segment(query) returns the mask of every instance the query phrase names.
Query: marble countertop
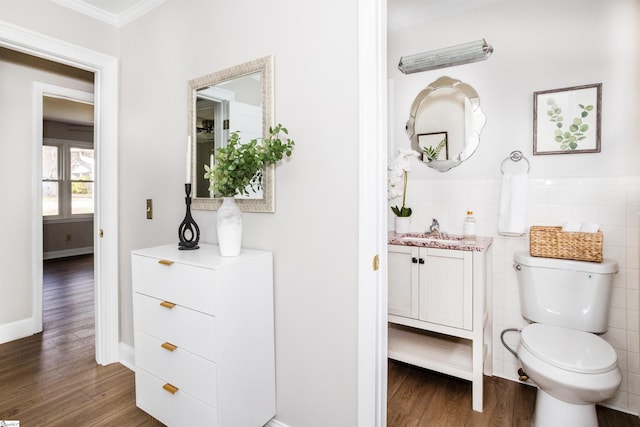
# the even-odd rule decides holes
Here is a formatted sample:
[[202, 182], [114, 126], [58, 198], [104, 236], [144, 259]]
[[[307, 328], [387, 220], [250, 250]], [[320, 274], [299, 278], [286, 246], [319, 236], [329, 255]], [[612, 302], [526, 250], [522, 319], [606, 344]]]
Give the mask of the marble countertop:
[[468, 251], [484, 251], [493, 243], [493, 237], [477, 236], [473, 240], [464, 238], [463, 236], [455, 235], [446, 235], [440, 238], [436, 238], [425, 233], [397, 233], [391, 230], [388, 234], [388, 244], [407, 246], [425, 247], [429, 248], [450, 249]]

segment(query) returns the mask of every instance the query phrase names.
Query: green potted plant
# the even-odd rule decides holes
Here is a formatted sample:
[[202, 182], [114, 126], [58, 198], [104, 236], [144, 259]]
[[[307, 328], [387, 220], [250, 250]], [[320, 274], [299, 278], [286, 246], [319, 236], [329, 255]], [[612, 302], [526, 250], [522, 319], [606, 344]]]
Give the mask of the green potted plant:
[[398, 233], [405, 233], [409, 232], [410, 224], [410, 217], [412, 214], [412, 209], [406, 206], [406, 197], [408, 178], [408, 173], [410, 170], [410, 157], [418, 157], [418, 153], [410, 149], [399, 149], [399, 154], [389, 165], [388, 184], [389, 182], [388, 195], [389, 200], [402, 196], [402, 207], [394, 206], [390, 208], [395, 215], [395, 231]]
[[237, 256], [240, 252], [242, 236], [242, 219], [240, 210], [235, 201], [234, 196], [241, 194], [248, 194], [262, 188], [263, 170], [265, 166], [276, 163], [286, 156], [290, 158], [295, 142], [288, 138], [288, 130], [279, 123], [276, 127], [269, 127], [269, 134], [266, 138], [254, 139], [247, 143], [241, 143], [239, 132], [232, 132], [226, 146], [215, 149], [214, 167], [204, 165], [205, 171], [204, 178], [210, 181], [209, 190], [213, 192], [214, 196], [223, 198], [223, 202], [218, 210], [217, 219], [217, 225], [218, 239], [221, 255], [226, 256]]

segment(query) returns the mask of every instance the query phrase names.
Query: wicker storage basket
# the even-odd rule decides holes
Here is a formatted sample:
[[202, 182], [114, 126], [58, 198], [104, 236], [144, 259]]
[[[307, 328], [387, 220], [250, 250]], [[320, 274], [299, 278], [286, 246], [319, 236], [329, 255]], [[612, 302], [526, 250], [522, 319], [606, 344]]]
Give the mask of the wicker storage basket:
[[567, 259], [596, 262], [602, 262], [603, 233], [599, 231], [596, 233], [574, 232], [566, 232], [562, 231], [562, 227], [556, 226], [532, 226], [530, 230], [530, 252], [532, 256], [541, 257]]

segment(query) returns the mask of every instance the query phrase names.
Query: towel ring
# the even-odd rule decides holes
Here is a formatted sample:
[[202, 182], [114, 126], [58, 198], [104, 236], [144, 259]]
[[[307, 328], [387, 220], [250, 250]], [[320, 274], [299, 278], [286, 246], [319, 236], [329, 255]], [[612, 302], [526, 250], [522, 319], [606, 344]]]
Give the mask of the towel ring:
[[528, 159], [523, 155], [521, 151], [517, 150], [511, 152], [509, 156], [502, 161], [501, 166], [501, 173], [504, 174], [504, 164], [509, 160], [513, 161], [514, 162], [518, 162], [523, 159], [526, 161], [527, 165], [527, 169], [526, 173], [529, 173], [530, 169], [530, 164]]

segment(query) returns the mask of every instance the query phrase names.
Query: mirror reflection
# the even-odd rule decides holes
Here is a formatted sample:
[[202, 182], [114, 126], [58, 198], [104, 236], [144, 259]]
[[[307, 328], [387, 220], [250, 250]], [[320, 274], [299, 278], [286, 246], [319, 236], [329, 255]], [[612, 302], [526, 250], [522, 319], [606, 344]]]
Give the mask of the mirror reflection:
[[[190, 131], [194, 159], [193, 170], [193, 197], [192, 208], [197, 209], [216, 210], [221, 203], [209, 190], [210, 182], [204, 178], [204, 165], [213, 166], [215, 150], [226, 145], [231, 132], [239, 132], [242, 143], [267, 135], [272, 121], [272, 57], [265, 57], [189, 81], [190, 99]], [[273, 186], [273, 165], [263, 170], [263, 185], [261, 189], [248, 195], [236, 195], [237, 203], [243, 211], [260, 212], [272, 212], [274, 207]]]
[[419, 158], [430, 167], [443, 172], [459, 165], [473, 154], [479, 145], [480, 133], [487, 119], [480, 108], [480, 101], [477, 92], [470, 86], [458, 80], [447, 77], [441, 77], [429, 85], [417, 95], [412, 105], [409, 119], [406, 125], [407, 133], [411, 141], [412, 148], [419, 153]]

